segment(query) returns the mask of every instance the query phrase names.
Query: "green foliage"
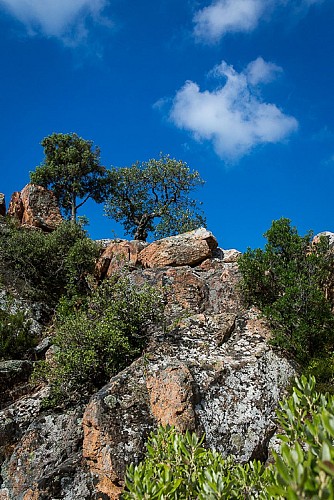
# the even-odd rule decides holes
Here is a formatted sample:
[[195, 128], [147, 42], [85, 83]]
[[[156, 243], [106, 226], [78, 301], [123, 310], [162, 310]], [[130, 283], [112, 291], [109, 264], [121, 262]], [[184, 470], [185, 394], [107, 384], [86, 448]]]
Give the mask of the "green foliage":
[[306, 376], [314, 376], [317, 382], [317, 390], [322, 393], [327, 393], [334, 394], [334, 354], [331, 352], [329, 352], [324, 354], [313, 357], [308, 364], [304, 372]]
[[278, 413], [278, 421], [284, 432], [281, 436], [282, 442], [279, 454], [274, 453], [275, 462], [270, 471], [270, 484], [267, 489], [272, 498], [286, 498], [290, 500], [307, 499], [334, 499], [334, 450], [333, 446], [334, 432], [334, 396], [317, 393], [315, 389], [315, 378], [302, 376], [300, 380], [296, 379], [296, 387], [294, 387], [292, 396], [280, 404], [280, 409]]
[[321, 238], [317, 244], [311, 244], [312, 238], [312, 232], [303, 237], [299, 236], [296, 229], [290, 225], [290, 221], [283, 218], [273, 222], [272, 227], [264, 234], [268, 241], [264, 249], [248, 250], [238, 261], [242, 277], [241, 287], [246, 303], [258, 306], [267, 318], [274, 332], [273, 343], [293, 354], [300, 362], [305, 363], [314, 355], [332, 348], [334, 339], [333, 332], [334, 320], [330, 304], [325, 295], [324, 290], [333, 272], [333, 256], [329, 251], [327, 238]]
[[61, 208], [67, 216], [71, 216], [71, 220], [75, 222], [77, 210], [90, 198], [98, 202], [103, 202], [105, 183], [105, 175], [106, 171], [104, 167], [100, 165], [100, 152], [99, 148], [93, 149], [93, 145], [92, 141], [85, 140], [74, 133], [65, 134], [59, 133], [54, 133], [43, 139], [41, 143], [44, 149], [45, 158], [43, 164], [36, 168], [35, 172], [30, 172], [30, 181], [35, 184], [43, 186], [53, 191]]
[[0, 270], [4, 280], [11, 286], [16, 280], [21, 291], [25, 291], [34, 299], [47, 298], [55, 304], [63, 293], [82, 293], [87, 286], [86, 277], [88, 273], [93, 272], [99, 249], [97, 245], [87, 237], [85, 232], [77, 225], [70, 222], [63, 222], [53, 233], [44, 233], [40, 231], [19, 227], [9, 221], [5, 229], [0, 236], [0, 256], [1, 266]]
[[146, 459], [137, 466], [131, 465], [127, 468], [126, 483], [126, 490], [121, 497], [125, 500], [163, 499], [202, 500], [207, 500], [235, 498], [235, 499], [258, 498], [266, 480], [266, 472], [264, 466], [259, 462], [253, 462], [244, 466], [238, 464], [231, 458], [223, 459], [221, 455], [215, 451], [205, 449], [202, 445], [203, 439], [199, 439], [196, 434], [188, 432], [184, 435], [180, 434], [172, 427], [159, 427], [156, 433], [151, 434], [148, 441]]
[[203, 440], [188, 432], [183, 436], [173, 428], [160, 428], [149, 437], [145, 460], [136, 466], [132, 464], [128, 467], [126, 477], [126, 490], [123, 494], [123, 500], [193, 500], [258, 499], [262, 500], [277, 499], [281, 500], [318, 499], [334, 499], [334, 450], [333, 446], [334, 432], [334, 396], [315, 393], [315, 379], [302, 377], [300, 380], [296, 379], [296, 386], [291, 397], [282, 402], [278, 411], [278, 421], [282, 429], [280, 453], [273, 453], [274, 462], [266, 467], [256, 460], [243, 465], [237, 464], [231, 456], [224, 460], [217, 452], [205, 449], [202, 445]]
[[29, 329], [30, 323], [25, 316], [24, 312], [20, 311], [15, 312], [11, 311], [11, 301], [5, 303], [5, 309], [0, 309], [0, 359], [20, 359], [25, 355], [28, 350], [36, 345], [36, 339]]
[[197, 171], [191, 171], [184, 161], [174, 159], [167, 155], [161, 155], [159, 159], [152, 159], [147, 162], [137, 163], [130, 167], [112, 168], [109, 172], [109, 198], [105, 206], [105, 214], [122, 223], [127, 233], [140, 240], [146, 240], [149, 232], [153, 232], [158, 237], [173, 235], [200, 227], [205, 225], [205, 219], [197, 207], [197, 202], [189, 197], [190, 192], [204, 183]]
[[161, 323], [163, 318], [163, 304], [162, 297], [158, 290], [147, 285], [139, 286], [133, 285], [128, 277], [114, 277], [98, 286], [79, 308], [70, 301], [63, 299], [58, 308], [54, 341], [55, 351], [55, 359], [47, 369], [47, 375], [52, 385], [52, 398], [56, 404], [62, 399], [76, 399], [84, 398], [94, 390], [102, 386], [112, 376], [128, 365], [139, 355], [145, 344], [152, 324]]

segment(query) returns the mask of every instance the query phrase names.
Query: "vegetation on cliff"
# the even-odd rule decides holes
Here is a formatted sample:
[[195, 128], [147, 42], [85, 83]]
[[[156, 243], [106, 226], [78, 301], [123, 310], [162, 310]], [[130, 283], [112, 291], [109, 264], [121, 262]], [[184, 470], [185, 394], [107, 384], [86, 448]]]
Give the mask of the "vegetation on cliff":
[[65, 221], [51, 233], [44, 233], [39, 230], [22, 227], [8, 218], [5, 225], [1, 226], [0, 243], [0, 272], [2, 280], [10, 288], [17, 288], [24, 295], [34, 299], [41, 299], [53, 307], [62, 295], [67, 294], [79, 293], [86, 288], [86, 276], [94, 271], [95, 261], [99, 253], [99, 246], [87, 237], [86, 233], [79, 225]]
[[48, 362], [43, 362], [35, 372], [35, 377], [41, 376], [47, 378], [51, 384], [51, 395], [48, 402], [52, 405], [71, 400], [77, 402], [84, 400], [91, 394], [103, 386], [111, 377], [130, 364], [143, 350], [153, 325], [163, 324], [163, 298], [159, 290], [148, 285], [138, 286], [131, 282], [129, 276], [115, 276], [98, 286], [94, 285], [89, 294], [80, 298], [80, 307], [77, 300], [63, 298], [57, 309], [53, 342], [55, 347], [54, 357]]
[[300, 236], [288, 219], [283, 218], [274, 222], [265, 235], [267, 242], [264, 249], [248, 249], [238, 260], [240, 270], [242, 275], [241, 288], [246, 303], [258, 306], [268, 321], [273, 331], [272, 344], [276, 345], [292, 356], [305, 367], [315, 372], [319, 381], [329, 383], [333, 381], [334, 375], [333, 351], [334, 345], [334, 324], [333, 305], [330, 300], [330, 290], [333, 285], [334, 269], [334, 253], [330, 251], [328, 238], [320, 237], [317, 241], [313, 241], [313, 233], [309, 232], [304, 236]]
[[30, 321], [23, 311], [13, 311], [11, 301], [10, 299], [5, 299], [5, 303], [0, 310], [0, 360], [5, 359], [19, 359], [25, 355], [27, 351], [37, 344], [37, 338], [31, 334], [30, 327], [29, 329]]
[[0, 281], [3, 292], [0, 316], [0, 358], [9, 359], [20, 359], [31, 354], [31, 349], [38, 341], [35, 333], [30, 327], [29, 315], [26, 309], [30, 304], [42, 303], [41, 307], [48, 312], [47, 316], [50, 321], [53, 314], [53, 310], [62, 296], [72, 297], [88, 293], [88, 277], [94, 272], [96, 259], [99, 253], [99, 246], [89, 238], [79, 225], [65, 221], [51, 233], [45, 233], [38, 229], [22, 227], [15, 220], [8, 217], [0, 226]]

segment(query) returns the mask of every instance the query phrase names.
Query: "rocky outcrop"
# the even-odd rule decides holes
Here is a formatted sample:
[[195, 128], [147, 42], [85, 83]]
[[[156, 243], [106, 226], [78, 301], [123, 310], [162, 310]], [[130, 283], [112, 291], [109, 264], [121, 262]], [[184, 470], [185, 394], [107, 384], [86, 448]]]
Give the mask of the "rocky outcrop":
[[140, 252], [149, 244], [138, 240], [129, 241], [125, 240], [111, 240], [106, 246], [97, 263], [96, 270], [97, 276], [101, 279], [107, 278], [125, 266], [130, 267], [136, 266], [139, 261], [138, 257]]
[[235, 249], [230, 249], [228, 250], [221, 250], [222, 252], [222, 258], [223, 262], [230, 263], [237, 262], [239, 257], [241, 254], [241, 252]]
[[6, 214], [6, 208], [5, 195], [2, 193], [0, 193], [0, 216], [5, 216]]
[[[85, 408], [74, 408], [64, 413], [43, 411], [40, 407], [40, 392], [29, 400], [27, 396], [3, 409], [0, 415], [0, 437], [3, 436], [2, 461], [3, 494], [14, 500], [61, 498], [71, 499], [118, 499], [124, 483], [124, 474], [128, 464], [139, 461], [143, 456], [147, 435], [160, 424], [174, 425], [182, 431], [189, 429], [206, 435], [206, 443], [225, 454], [234, 454], [238, 460], [244, 462], [252, 458], [266, 459], [268, 442], [275, 431], [275, 410], [294, 371], [292, 364], [268, 345], [270, 331], [255, 309], [245, 310], [240, 299], [238, 288], [239, 274], [237, 261], [238, 251], [218, 250], [216, 241], [209, 231], [201, 230], [153, 243], [142, 249], [131, 242], [111, 242], [104, 257], [105, 266], [100, 260], [101, 276], [108, 276], [117, 265], [118, 255], [126, 261], [131, 280], [139, 285], [149, 283], [161, 288], [165, 297], [167, 321], [148, 334], [148, 345], [143, 356], [113, 378], [93, 396]], [[31, 407], [29, 418], [21, 405]]]
[[[202, 228], [176, 236], [162, 239], [156, 241], [151, 244], [137, 240], [101, 240], [101, 243], [105, 242], [103, 251], [98, 261], [96, 268], [96, 273], [99, 278], [103, 279], [110, 276], [125, 266], [131, 269], [136, 267], [156, 269], [166, 267], [195, 266], [216, 254], [218, 244], [212, 233]], [[235, 250], [226, 252], [234, 252], [226, 255], [230, 262], [236, 261]], [[221, 250], [219, 255], [223, 255]]]
[[[2, 468], [2, 478], [5, 486], [0, 492], [8, 491], [8, 499], [43, 500], [56, 498], [85, 500], [95, 498], [93, 483], [82, 462], [82, 429], [81, 424], [82, 410], [78, 408], [62, 414], [57, 413], [45, 414], [39, 412], [41, 399], [45, 394], [45, 390], [43, 395], [40, 391], [33, 401], [27, 398], [14, 406], [6, 410], [7, 432], [3, 433], [2, 443], [7, 446], [2, 446], [6, 466]], [[30, 406], [29, 410], [32, 420], [28, 425], [22, 414], [22, 408], [25, 404]], [[18, 413], [14, 413], [14, 407]]]
[[152, 243], [139, 253], [139, 261], [144, 267], [155, 268], [170, 266], [181, 266], [185, 265], [194, 266], [200, 263], [206, 259], [212, 256], [218, 245], [217, 241], [211, 232], [203, 228], [176, 236], [162, 239]]
[[331, 249], [334, 245], [334, 233], [329, 231], [324, 231], [315, 235], [313, 239], [313, 243], [317, 243], [320, 241], [320, 237], [324, 236], [328, 238], [330, 248], [331, 246]]
[[[295, 372], [290, 363], [269, 348], [265, 338], [270, 333], [258, 318], [256, 311], [249, 311], [245, 314], [225, 317], [224, 313], [193, 315], [181, 321], [178, 327], [155, 338], [143, 358], [137, 361], [114, 379], [93, 397], [83, 417], [85, 458], [90, 466], [92, 474], [98, 477], [97, 487], [102, 484], [101, 492], [115, 498], [115, 489], [121, 486], [127, 464], [142, 458], [144, 445], [149, 432], [159, 424], [175, 425], [181, 431], [188, 429], [206, 434], [206, 444], [215, 448], [224, 455], [233, 454], [242, 462], [255, 458], [262, 460], [267, 459], [267, 445], [275, 430], [275, 409], [290, 378]], [[104, 482], [107, 476], [109, 485]]]
[[48, 232], [53, 230], [62, 222], [62, 218], [58, 206], [56, 198], [52, 192], [40, 186], [29, 184], [23, 188], [22, 192], [16, 192], [12, 195], [8, 209], [8, 215], [17, 218], [22, 225], [31, 227], [35, 227]]
[[[328, 262], [329, 263], [334, 261], [334, 233], [329, 231], [323, 231], [314, 236], [313, 241], [312, 239], [312, 244], [318, 244], [320, 240], [320, 237], [327, 237], [329, 247]], [[334, 272], [330, 272], [328, 277], [325, 283], [323, 284], [325, 296], [332, 305], [332, 310], [334, 313]], [[333, 270], [333, 265], [329, 268]]]

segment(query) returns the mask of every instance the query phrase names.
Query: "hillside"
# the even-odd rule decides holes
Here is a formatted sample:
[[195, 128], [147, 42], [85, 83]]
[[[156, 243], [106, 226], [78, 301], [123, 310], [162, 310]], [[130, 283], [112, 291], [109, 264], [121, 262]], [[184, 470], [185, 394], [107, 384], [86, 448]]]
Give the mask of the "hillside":
[[[160, 425], [172, 425], [182, 432], [189, 430], [205, 436], [205, 445], [221, 452], [223, 456], [234, 455], [242, 463], [255, 459], [265, 462], [270, 454], [270, 442], [277, 430], [275, 411], [297, 369], [297, 364], [269, 344], [272, 332], [255, 307], [245, 307], [239, 288], [238, 250], [221, 250], [212, 232], [202, 228], [197, 230], [149, 243], [123, 240], [108, 240], [101, 242], [91, 292], [95, 298], [87, 312], [108, 307], [108, 296], [94, 295], [111, 279], [110, 301], [116, 300], [117, 280], [125, 279], [127, 284], [126, 298], [132, 297], [132, 287], [142, 291], [155, 289], [163, 304], [163, 319], [153, 322], [153, 312], [141, 334], [135, 333], [136, 349], [122, 351], [119, 343], [114, 356], [120, 369], [118, 373], [106, 370], [89, 384], [91, 391], [77, 387], [68, 400], [60, 399], [53, 405], [45, 403], [52, 389], [46, 378], [28, 379], [39, 361], [45, 360], [52, 365], [57, 359], [57, 348], [54, 344], [55, 324], [53, 318], [57, 295], [67, 293], [78, 310], [78, 295], [83, 304], [82, 284], [86, 277], [75, 278], [70, 287], [60, 281], [52, 290], [52, 281], [41, 284], [37, 294], [31, 295], [32, 282], [7, 264], [1, 262], [1, 306], [15, 316], [21, 311], [28, 326], [30, 336], [37, 340], [17, 360], [14, 354], [0, 362], [0, 426], [1, 500], [92, 499], [117, 499], [122, 491], [126, 466], [142, 459], [148, 434]], [[25, 231], [51, 239], [59, 222], [54, 205], [20, 194], [10, 206], [10, 216], [19, 219], [19, 227], [14, 231]], [[2, 218], [0, 237], [5, 239], [12, 230], [8, 219]], [[122, 314], [130, 314], [132, 304], [125, 302]], [[73, 332], [69, 330], [65, 334], [70, 344]], [[53, 248], [54, 260], [58, 258]], [[9, 307], [6, 298], [11, 297]]]

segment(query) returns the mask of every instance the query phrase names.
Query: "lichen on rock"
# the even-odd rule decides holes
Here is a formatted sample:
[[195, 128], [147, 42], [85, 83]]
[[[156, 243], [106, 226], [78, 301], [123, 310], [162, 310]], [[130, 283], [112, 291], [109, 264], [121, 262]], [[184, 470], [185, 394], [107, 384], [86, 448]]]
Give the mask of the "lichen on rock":
[[275, 409], [295, 371], [292, 364], [267, 344], [271, 333], [255, 309], [244, 309], [239, 292], [238, 252], [218, 251], [216, 241], [210, 232], [202, 229], [139, 247], [128, 242], [110, 242], [100, 264], [100, 279], [111, 273], [123, 256], [133, 282], [140, 285], [146, 283], [163, 288], [166, 304], [166, 321], [149, 334], [148, 344], [143, 355], [114, 377], [92, 397], [86, 407], [72, 408], [62, 413], [42, 410], [40, 403], [44, 389], [5, 406], [0, 415], [0, 437], [5, 436], [1, 457], [2, 494], [14, 500], [65, 498], [69, 500], [90, 498], [117, 499], [122, 491], [126, 467], [132, 462], [136, 463], [143, 458], [147, 436], [160, 424], [174, 425], [181, 431], [194, 430], [199, 434], [205, 433], [206, 445], [214, 447], [225, 455], [234, 454], [237, 460], [244, 462], [253, 458], [266, 459], [268, 443], [275, 430]]

